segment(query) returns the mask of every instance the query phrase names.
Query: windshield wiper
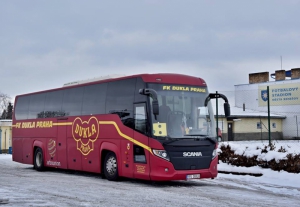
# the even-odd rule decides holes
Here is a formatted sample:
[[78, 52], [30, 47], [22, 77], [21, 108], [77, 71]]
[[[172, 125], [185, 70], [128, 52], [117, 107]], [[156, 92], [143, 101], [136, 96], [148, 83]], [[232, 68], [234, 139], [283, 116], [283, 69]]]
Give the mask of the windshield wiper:
[[217, 141], [217, 139], [212, 137], [210, 137], [206, 134], [185, 134], [185, 136], [196, 136], [205, 137], [205, 139], [209, 140], [214, 143], [218, 142]]
[[171, 140], [175, 139], [171, 137], [167, 135], [168, 136], [156, 136], [156, 139], [163, 140]]
[[184, 136], [209, 136], [206, 134], [184, 134]]
[[164, 142], [163, 145], [167, 145], [176, 141], [181, 140], [177, 138], [171, 138], [173, 139], [167, 142]]

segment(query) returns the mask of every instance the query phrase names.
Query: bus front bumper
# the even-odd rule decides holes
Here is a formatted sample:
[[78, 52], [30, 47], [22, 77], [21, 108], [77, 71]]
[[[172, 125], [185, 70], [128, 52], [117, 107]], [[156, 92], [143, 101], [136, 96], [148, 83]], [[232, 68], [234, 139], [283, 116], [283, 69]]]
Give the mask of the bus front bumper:
[[154, 181], [161, 181], [180, 180], [201, 179], [209, 178], [213, 178], [217, 177], [218, 172], [217, 167], [218, 161], [218, 157], [217, 157], [212, 160], [212, 161], [209, 168], [208, 169], [194, 170], [175, 170], [172, 164], [172, 163], [164, 161], [165, 162], [161, 162], [154, 167], [151, 168], [150, 179]]

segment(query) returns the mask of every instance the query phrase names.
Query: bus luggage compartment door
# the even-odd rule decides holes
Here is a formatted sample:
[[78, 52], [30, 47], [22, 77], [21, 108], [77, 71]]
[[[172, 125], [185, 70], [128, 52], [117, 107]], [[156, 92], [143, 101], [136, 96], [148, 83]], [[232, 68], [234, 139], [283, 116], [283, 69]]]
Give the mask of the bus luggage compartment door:
[[58, 123], [57, 130], [57, 154], [58, 158], [57, 159], [60, 164], [60, 168], [68, 169], [67, 156], [67, 126], [63, 124], [68, 120], [62, 119], [58, 119], [57, 122]]

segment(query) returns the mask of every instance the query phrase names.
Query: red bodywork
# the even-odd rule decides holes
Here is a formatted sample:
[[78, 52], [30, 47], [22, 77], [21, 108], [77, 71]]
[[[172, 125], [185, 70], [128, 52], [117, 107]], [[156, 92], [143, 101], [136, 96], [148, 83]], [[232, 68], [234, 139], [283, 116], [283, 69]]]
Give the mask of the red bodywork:
[[[33, 164], [34, 154], [35, 147], [40, 147], [43, 151], [44, 161], [44, 165], [48, 167], [77, 170], [97, 173], [101, 173], [101, 167], [104, 160], [104, 154], [109, 151], [115, 152], [117, 159], [119, 176], [140, 179], [161, 181], [170, 180], [186, 180], [186, 175], [195, 174], [200, 174], [200, 178], [213, 178], [217, 176], [217, 157], [212, 160], [209, 169], [199, 170], [175, 170], [171, 162], [165, 160], [154, 155], [151, 149], [164, 149], [161, 143], [134, 130], [123, 125], [118, 115], [112, 114], [104, 115], [82, 116], [77, 117], [73, 116], [58, 118], [51, 118], [24, 120], [17, 120], [13, 116], [12, 146], [13, 144], [13, 161], [28, 164]], [[141, 77], [145, 82], [181, 84], [189, 85], [206, 86], [205, 82], [202, 79], [189, 76], [173, 74], [144, 74], [129, 77]], [[133, 144], [142, 146], [145, 150], [147, 164], [138, 163], [134, 163], [133, 156]], [[19, 100], [17, 96], [15, 103]], [[105, 80], [101, 82], [106, 82], [109, 80]]]

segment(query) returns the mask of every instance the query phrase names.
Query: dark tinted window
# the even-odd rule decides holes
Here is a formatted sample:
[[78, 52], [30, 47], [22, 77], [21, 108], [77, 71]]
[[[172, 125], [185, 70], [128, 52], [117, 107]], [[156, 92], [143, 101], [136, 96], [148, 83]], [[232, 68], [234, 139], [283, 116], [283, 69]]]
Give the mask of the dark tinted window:
[[45, 118], [54, 117], [58, 117], [66, 115], [63, 113], [62, 108], [63, 92], [61, 89], [60, 91], [56, 91], [48, 92], [46, 95], [44, 112], [44, 116]]
[[81, 115], [81, 111], [83, 96], [83, 91], [84, 87], [80, 87], [76, 88], [73, 88], [64, 90], [64, 94], [63, 101], [62, 109], [66, 114], [68, 116], [72, 116]]
[[28, 110], [30, 98], [30, 96], [21, 96], [23, 97], [18, 97], [15, 109], [15, 118], [18, 120], [27, 119], [28, 114]]
[[147, 119], [146, 108], [146, 104], [144, 103], [138, 103], [140, 104], [135, 104], [135, 109], [134, 107], [135, 114], [134, 112], [135, 130], [136, 130], [144, 134], [147, 134]]
[[39, 115], [44, 112], [45, 97], [45, 93], [40, 93], [42, 94], [34, 94], [30, 96], [30, 101], [29, 108], [28, 119], [42, 118], [44, 118]]
[[111, 113], [118, 114], [122, 120], [123, 124], [131, 128], [134, 128], [133, 111], [133, 106], [135, 90], [136, 78], [132, 78], [134, 79], [129, 79], [112, 82], [109, 82], [108, 85], [106, 101], [106, 113]]
[[145, 102], [147, 98], [147, 96], [139, 94], [139, 90], [142, 89], [144, 89], [146, 87], [144, 81], [143, 82], [142, 78], [137, 78], [136, 81], [137, 79], [136, 83], [135, 96], [135, 102]]
[[137, 163], [147, 163], [145, 153], [144, 147], [143, 149], [142, 147], [137, 145], [133, 145], [134, 149], [133, 148], [134, 152], [134, 162]]
[[82, 115], [102, 114], [106, 113], [105, 112], [105, 103], [107, 87], [108, 84], [106, 83], [102, 83], [104, 84], [100, 84], [85, 86], [84, 89], [83, 101], [82, 108]]

